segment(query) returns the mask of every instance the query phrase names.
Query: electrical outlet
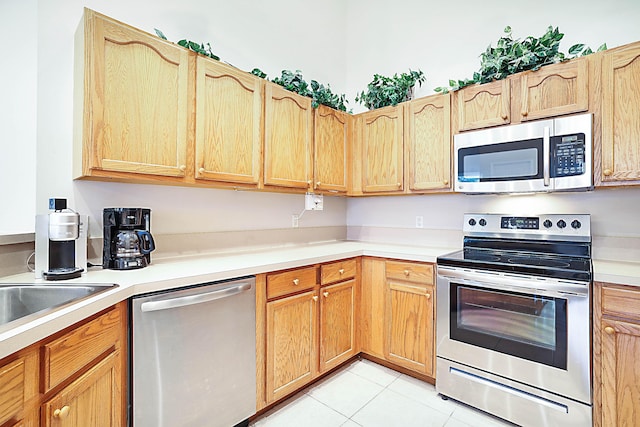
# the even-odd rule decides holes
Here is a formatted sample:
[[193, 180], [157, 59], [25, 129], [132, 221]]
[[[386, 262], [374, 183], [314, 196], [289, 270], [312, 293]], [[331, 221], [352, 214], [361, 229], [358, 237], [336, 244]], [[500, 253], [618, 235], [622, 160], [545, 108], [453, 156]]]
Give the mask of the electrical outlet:
[[416, 216], [415, 219], [415, 227], [418, 228], [423, 228], [424, 226], [423, 220], [423, 216]]
[[295, 214], [293, 214], [292, 217], [292, 228], [298, 228], [299, 224], [299, 216]]

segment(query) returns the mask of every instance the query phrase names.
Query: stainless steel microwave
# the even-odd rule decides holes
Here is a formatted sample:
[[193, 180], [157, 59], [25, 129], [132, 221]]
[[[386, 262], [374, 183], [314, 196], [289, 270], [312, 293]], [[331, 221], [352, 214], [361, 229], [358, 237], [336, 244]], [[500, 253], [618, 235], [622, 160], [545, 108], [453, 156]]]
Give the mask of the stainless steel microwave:
[[593, 190], [592, 163], [592, 114], [577, 115], [462, 133], [454, 136], [454, 191], [465, 193], [510, 193]]

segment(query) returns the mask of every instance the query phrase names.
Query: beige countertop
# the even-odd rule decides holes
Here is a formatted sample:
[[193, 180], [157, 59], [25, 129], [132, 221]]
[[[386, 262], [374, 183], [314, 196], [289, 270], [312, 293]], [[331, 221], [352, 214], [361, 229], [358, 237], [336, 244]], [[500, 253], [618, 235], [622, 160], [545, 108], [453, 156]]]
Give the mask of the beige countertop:
[[[117, 283], [118, 287], [47, 314], [35, 320], [0, 333], [0, 359], [44, 338], [114, 304], [139, 294], [170, 289], [190, 285], [234, 278], [331, 261], [362, 255], [435, 263], [437, 256], [453, 251], [458, 248], [438, 248], [345, 241], [337, 241], [304, 245], [286, 246], [267, 249], [205, 254], [159, 259], [154, 258], [152, 264], [144, 269], [125, 271], [104, 270], [100, 267], [92, 268], [80, 278], [69, 280], [63, 283]], [[640, 286], [640, 264], [593, 260], [595, 280]], [[0, 279], [0, 283], [43, 283], [33, 277], [32, 272]]]

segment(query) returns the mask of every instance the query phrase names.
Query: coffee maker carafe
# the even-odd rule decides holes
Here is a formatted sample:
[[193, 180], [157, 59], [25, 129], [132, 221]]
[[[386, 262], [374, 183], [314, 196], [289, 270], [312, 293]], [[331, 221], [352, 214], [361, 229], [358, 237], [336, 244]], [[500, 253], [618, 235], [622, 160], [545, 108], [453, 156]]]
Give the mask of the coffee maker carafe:
[[85, 270], [86, 262], [87, 244], [86, 233], [87, 217], [67, 208], [67, 200], [52, 198], [49, 202], [49, 208], [52, 212], [36, 216], [36, 244], [35, 277], [47, 280], [62, 280], [80, 277]]
[[145, 267], [151, 263], [150, 253], [155, 249], [155, 244], [150, 231], [150, 209], [140, 208], [104, 208], [103, 213], [104, 234], [103, 239], [103, 268], [119, 270], [137, 269]]

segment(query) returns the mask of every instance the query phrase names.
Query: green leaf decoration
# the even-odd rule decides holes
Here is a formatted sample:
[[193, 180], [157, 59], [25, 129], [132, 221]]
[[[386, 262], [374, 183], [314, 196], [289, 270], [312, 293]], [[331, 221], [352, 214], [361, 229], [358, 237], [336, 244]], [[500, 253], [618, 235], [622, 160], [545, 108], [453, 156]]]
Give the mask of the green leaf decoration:
[[163, 32], [160, 30], [156, 28], [154, 28], [154, 30], [157, 36], [164, 40], [168, 40], [167, 39]]
[[400, 103], [412, 99], [413, 89], [417, 83], [420, 87], [425, 80], [425, 76], [421, 70], [415, 71], [409, 70], [409, 73], [403, 73], [398, 77], [397, 73], [392, 77], [383, 76], [378, 74], [374, 74], [373, 79], [367, 86], [367, 90], [359, 93], [355, 99], [359, 103], [364, 105], [370, 110]]

